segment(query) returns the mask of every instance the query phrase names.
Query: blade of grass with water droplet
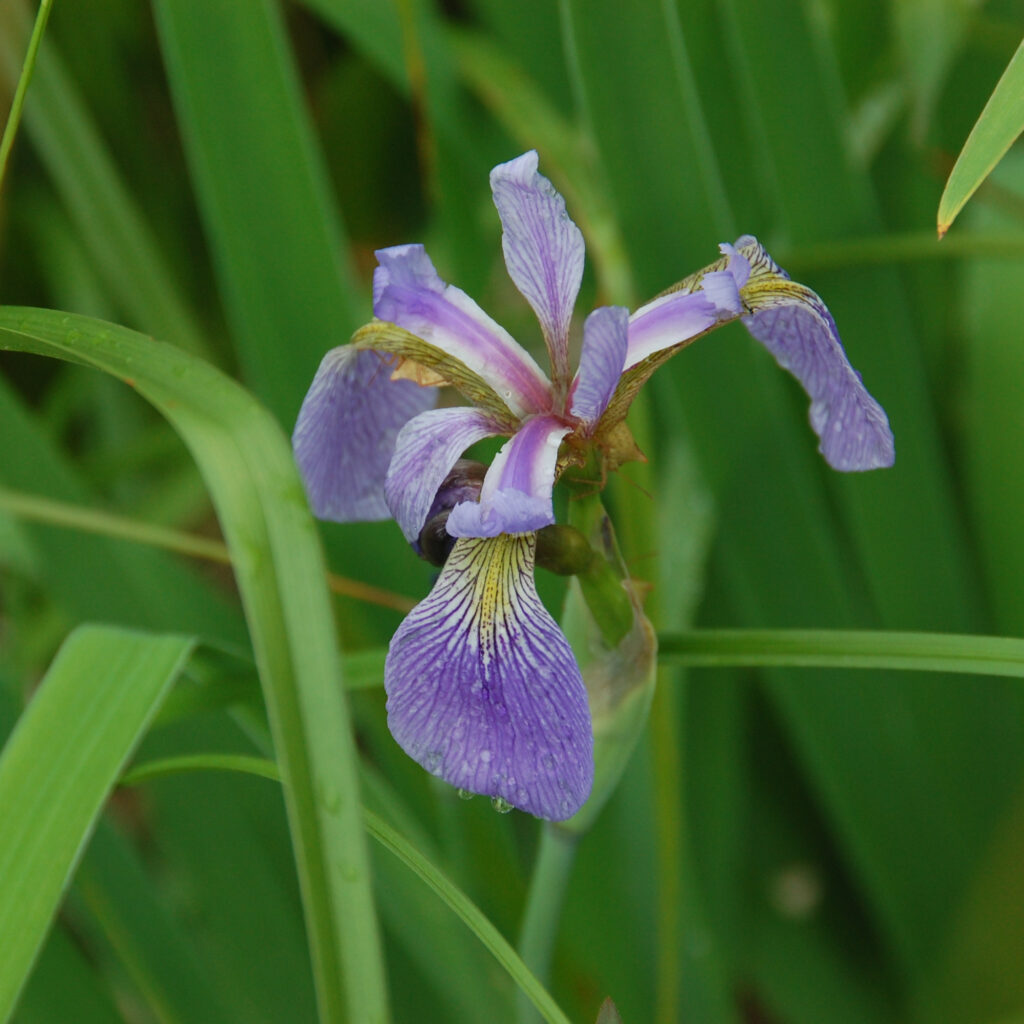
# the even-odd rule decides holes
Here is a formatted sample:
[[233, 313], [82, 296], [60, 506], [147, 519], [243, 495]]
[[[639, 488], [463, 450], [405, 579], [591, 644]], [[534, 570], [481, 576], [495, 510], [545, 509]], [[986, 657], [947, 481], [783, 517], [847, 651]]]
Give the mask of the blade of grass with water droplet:
[[50, 311], [0, 307], [0, 346], [67, 359], [126, 379], [164, 414], [188, 444], [210, 490], [233, 559], [285, 785], [284, 791], [301, 887], [322, 1021], [387, 1019], [387, 999], [365, 847], [360, 824], [354, 745], [340, 682], [341, 675], [322, 555], [289, 446], [270, 414], [251, 395], [211, 367], [167, 345], [110, 324]]

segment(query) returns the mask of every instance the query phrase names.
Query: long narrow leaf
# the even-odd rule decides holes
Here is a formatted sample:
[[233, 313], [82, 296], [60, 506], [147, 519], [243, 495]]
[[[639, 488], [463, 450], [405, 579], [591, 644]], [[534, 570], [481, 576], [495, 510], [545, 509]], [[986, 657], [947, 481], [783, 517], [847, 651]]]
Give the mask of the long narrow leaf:
[[81, 627], [66, 642], [0, 757], [0, 805], [3, 809], [3, 828], [0, 832], [0, 943], [0, 1021], [8, 1019], [97, 817], [119, 773], [155, 711], [161, 697], [179, 671], [194, 643], [188, 638], [142, 634], [111, 627]]
[[216, 370], [178, 350], [112, 324], [50, 311], [7, 307], [0, 310], [0, 345], [92, 365], [129, 382], [167, 417], [189, 445], [210, 490], [233, 560], [246, 612], [279, 760], [305, 910], [322, 1021], [356, 1020], [375, 1021], [387, 1019], [386, 993], [366, 848], [360, 825], [355, 759], [321, 551], [287, 441], [269, 413], [245, 391]]
[[941, 197], [938, 212], [938, 235], [942, 238], [962, 208], [1024, 129], [1024, 41], [1015, 53], [973, 128], [954, 166]]
[[1024, 677], [1024, 640], [1002, 637], [930, 633], [909, 633], [843, 630], [738, 630], [724, 629], [662, 635], [659, 640], [659, 656], [669, 663], [692, 666], [787, 666], [862, 669], [883, 668], [888, 669]]

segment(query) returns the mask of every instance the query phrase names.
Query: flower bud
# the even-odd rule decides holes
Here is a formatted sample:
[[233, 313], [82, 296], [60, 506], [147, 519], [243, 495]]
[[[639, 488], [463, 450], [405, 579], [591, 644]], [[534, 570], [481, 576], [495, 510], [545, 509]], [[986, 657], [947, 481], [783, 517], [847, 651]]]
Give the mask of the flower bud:
[[419, 555], [435, 566], [443, 567], [457, 539], [447, 532], [446, 525], [451, 508], [463, 501], [478, 501], [486, 469], [482, 463], [460, 458], [439, 487], [417, 541], [413, 546]]

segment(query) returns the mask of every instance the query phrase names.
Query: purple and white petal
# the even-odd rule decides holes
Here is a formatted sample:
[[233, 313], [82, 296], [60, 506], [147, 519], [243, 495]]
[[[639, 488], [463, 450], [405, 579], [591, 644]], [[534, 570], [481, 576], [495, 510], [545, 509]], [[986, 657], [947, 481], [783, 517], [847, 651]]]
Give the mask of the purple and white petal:
[[748, 331], [772, 353], [778, 363], [795, 376], [811, 399], [809, 419], [820, 440], [819, 450], [832, 467], [841, 471], [861, 471], [892, 466], [895, 457], [893, 436], [884, 410], [864, 387], [860, 376], [849, 363], [832, 316], [820, 297], [806, 286], [793, 282], [752, 235], [739, 238], [734, 247], [722, 246], [730, 256], [730, 270], [738, 256], [750, 275], [744, 286], [743, 299], [752, 314], [741, 318]]
[[622, 374], [628, 349], [629, 311], [623, 307], [602, 307], [593, 311], [584, 323], [583, 342], [579, 367], [571, 395], [571, 414], [590, 426], [597, 423], [607, 406]]
[[484, 411], [466, 407], [453, 407], [426, 411], [408, 422], [398, 434], [385, 483], [385, 496], [388, 507], [409, 543], [416, 543], [439, 488], [462, 453], [477, 440], [503, 432]]
[[502, 447], [486, 473], [478, 502], [462, 502], [452, 509], [447, 522], [447, 531], [454, 537], [494, 537], [501, 533], [523, 533], [535, 531], [554, 522], [552, 495], [559, 445], [570, 429], [559, 417], [549, 415], [532, 418]]
[[585, 247], [582, 233], [568, 215], [564, 200], [548, 179], [537, 172], [538, 158], [536, 151], [530, 151], [513, 160], [495, 167], [490, 176], [493, 198], [503, 225], [503, 252], [510, 277], [536, 313], [550, 354], [553, 380], [567, 387], [570, 375], [568, 345], [569, 327], [583, 272]]
[[550, 408], [551, 388], [546, 376], [530, 355], [465, 293], [441, 279], [422, 245], [403, 245], [377, 251], [379, 264], [374, 275], [374, 313], [377, 318], [396, 324], [455, 357], [486, 381], [519, 417]]
[[593, 741], [586, 691], [569, 643], [538, 598], [533, 578], [535, 534], [486, 539], [466, 538], [457, 542], [430, 594], [403, 621], [391, 642], [384, 672], [389, 727], [398, 744], [426, 770], [461, 789], [503, 799], [515, 807], [542, 818], [561, 821], [572, 816], [586, 800], [593, 782]]
[[[637, 309], [630, 318], [628, 344], [625, 366], [626, 370], [661, 351], [675, 347], [717, 325], [722, 319], [739, 314], [740, 308], [738, 293], [733, 282], [735, 297], [735, 312], [728, 313], [729, 307], [712, 300], [701, 288], [693, 292], [677, 291], [664, 294]], [[729, 285], [722, 280], [722, 276], [732, 281], [731, 275], [720, 271], [715, 283], [715, 293], [723, 303], [729, 296]]]
[[859, 375], [848, 362], [834, 321], [821, 299], [809, 289], [800, 288], [798, 295], [763, 307], [742, 321], [752, 335], [770, 351], [778, 363], [798, 379], [811, 399], [809, 419], [820, 440], [819, 450], [832, 467], [841, 471], [860, 471], [892, 466], [894, 459], [894, 440], [885, 412], [864, 386]]
[[390, 369], [377, 352], [359, 351], [347, 345], [331, 349], [322, 360], [300, 410], [292, 438], [294, 451], [314, 515], [318, 518], [342, 522], [387, 519], [390, 515], [384, 496], [385, 479], [399, 430], [411, 419], [434, 404], [437, 396], [436, 388], [422, 388], [409, 381], [390, 381]]

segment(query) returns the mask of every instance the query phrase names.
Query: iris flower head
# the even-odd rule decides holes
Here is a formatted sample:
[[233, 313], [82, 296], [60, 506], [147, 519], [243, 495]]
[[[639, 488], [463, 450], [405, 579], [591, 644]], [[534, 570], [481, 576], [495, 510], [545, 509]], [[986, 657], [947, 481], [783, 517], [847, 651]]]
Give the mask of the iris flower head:
[[[593, 740], [586, 688], [567, 640], [537, 595], [533, 577], [537, 531], [554, 523], [552, 488], [562, 472], [598, 460], [605, 471], [639, 455], [625, 425], [626, 411], [641, 386], [666, 359], [699, 336], [737, 318], [800, 381], [811, 398], [810, 419], [827, 462], [843, 471], [891, 466], [894, 446], [886, 417], [845, 357], [832, 316], [815, 293], [789, 279], [752, 236], [722, 247], [719, 260], [633, 312], [618, 306], [599, 307], [585, 318], [579, 366], [570, 366], [569, 334], [584, 263], [584, 240], [553, 185], [537, 171], [537, 153], [529, 152], [491, 171], [491, 188], [503, 230], [503, 255], [511, 279], [537, 316], [547, 351], [550, 374], [463, 291], [442, 281], [422, 245], [406, 245], [380, 250], [373, 283], [374, 321], [324, 357], [302, 406], [292, 440], [314, 514], [336, 522], [393, 518], [418, 551], [428, 525], [447, 556], [432, 592], [405, 618], [391, 641], [385, 671], [389, 728], [400, 746], [429, 771], [461, 789], [490, 796], [540, 817], [560, 821], [573, 815], [587, 798], [593, 781]], [[509, 437], [484, 473], [460, 459], [475, 442], [495, 436]], [[441, 386], [452, 386], [471, 404], [436, 408]]]

